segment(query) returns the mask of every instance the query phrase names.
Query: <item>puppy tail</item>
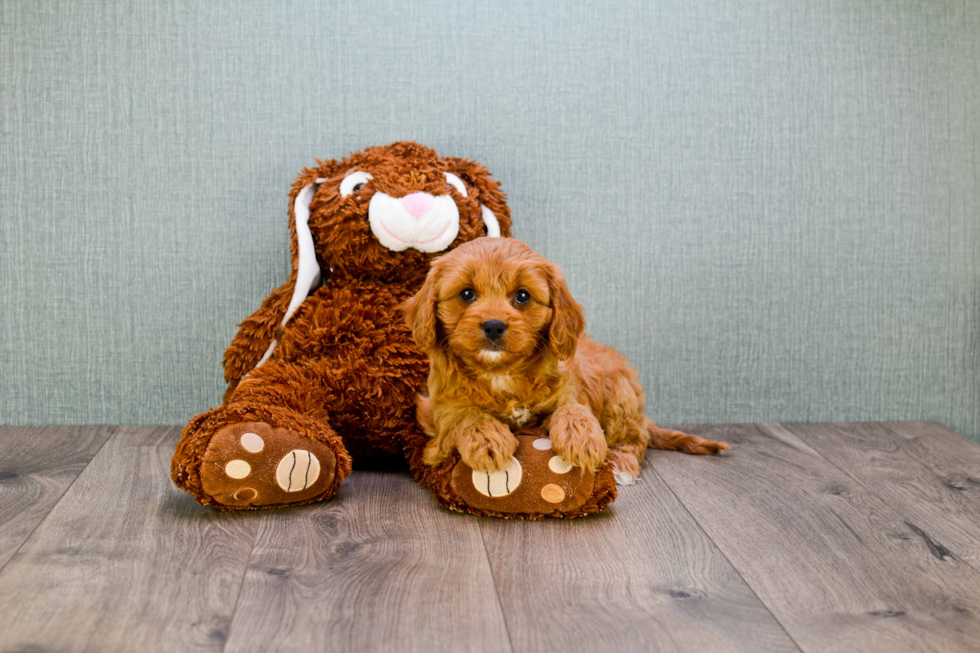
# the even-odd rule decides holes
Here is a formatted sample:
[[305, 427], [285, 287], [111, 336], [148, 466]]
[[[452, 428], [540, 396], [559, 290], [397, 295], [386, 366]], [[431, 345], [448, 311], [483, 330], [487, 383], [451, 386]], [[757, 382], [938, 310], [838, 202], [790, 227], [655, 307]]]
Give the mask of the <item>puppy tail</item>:
[[716, 454], [723, 450], [730, 449], [728, 442], [717, 442], [705, 439], [698, 436], [677, 431], [659, 428], [650, 420], [644, 417], [646, 429], [650, 437], [648, 444], [649, 448], [678, 451], [690, 454]]

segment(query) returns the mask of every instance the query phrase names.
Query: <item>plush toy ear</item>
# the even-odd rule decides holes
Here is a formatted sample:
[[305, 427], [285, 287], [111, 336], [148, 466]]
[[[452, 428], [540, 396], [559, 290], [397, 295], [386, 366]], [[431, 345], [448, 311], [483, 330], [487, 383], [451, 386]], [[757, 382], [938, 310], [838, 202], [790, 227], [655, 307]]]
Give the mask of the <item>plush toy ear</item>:
[[313, 289], [318, 285], [321, 279], [321, 271], [316, 257], [313, 240], [309, 227], [310, 204], [316, 189], [316, 185], [323, 182], [326, 178], [317, 178], [313, 184], [309, 184], [303, 187], [296, 197], [293, 207], [295, 229], [298, 251], [298, 260], [296, 268], [296, 281], [293, 294], [281, 325], [284, 326]]
[[501, 231], [499, 223], [494, 213], [485, 205], [481, 203], [481, 216], [485, 224], [488, 237], [501, 237]]
[[499, 182], [491, 178], [489, 173], [483, 165], [464, 158], [447, 157], [452, 172], [464, 180], [469, 187], [475, 189], [476, 198], [480, 201], [482, 217], [487, 229], [487, 235], [491, 237], [511, 237], [511, 220], [509, 208], [506, 203], [506, 195], [501, 191]]
[[403, 310], [407, 324], [411, 331], [416, 344], [421, 351], [428, 352], [435, 348], [437, 339], [436, 328], [437, 293], [437, 283], [438, 269], [434, 263], [428, 274], [422, 287], [418, 292], [404, 303]]
[[[285, 326], [301, 304], [321, 281], [321, 271], [316, 257], [313, 240], [309, 227], [310, 203], [318, 185], [327, 179], [318, 176], [313, 183], [307, 183], [296, 193], [293, 201], [291, 226], [292, 236], [291, 248], [293, 252], [295, 261], [292, 276], [294, 284], [293, 292], [288, 306], [280, 325], [280, 329]], [[277, 339], [274, 338], [261, 358], [256, 364], [256, 368], [265, 363], [272, 355], [277, 345]]]
[[577, 346], [578, 340], [584, 331], [585, 323], [582, 307], [572, 297], [563, 274], [557, 266], [552, 265], [549, 271], [549, 289], [551, 297], [551, 305], [553, 313], [549, 333], [549, 346], [556, 357], [561, 360], [571, 358], [574, 354]]

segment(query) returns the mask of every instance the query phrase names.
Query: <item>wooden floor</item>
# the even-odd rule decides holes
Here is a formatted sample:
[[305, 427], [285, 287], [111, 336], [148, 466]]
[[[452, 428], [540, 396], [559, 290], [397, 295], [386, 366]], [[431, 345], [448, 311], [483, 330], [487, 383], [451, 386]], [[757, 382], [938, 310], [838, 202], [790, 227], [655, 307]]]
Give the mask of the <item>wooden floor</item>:
[[980, 651], [980, 447], [933, 422], [818, 425], [732, 425], [687, 428], [734, 444], [733, 452], [718, 458], [652, 451], [638, 485], [621, 489], [619, 499], [603, 514], [582, 520], [534, 522], [492, 520], [447, 512], [405, 474], [355, 471], [336, 498], [324, 504], [277, 511], [222, 513], [201, 507], [169, 482], [169, 462], [180, 429], [136, 427], [0, 427], [0, 651], [316, 651]]

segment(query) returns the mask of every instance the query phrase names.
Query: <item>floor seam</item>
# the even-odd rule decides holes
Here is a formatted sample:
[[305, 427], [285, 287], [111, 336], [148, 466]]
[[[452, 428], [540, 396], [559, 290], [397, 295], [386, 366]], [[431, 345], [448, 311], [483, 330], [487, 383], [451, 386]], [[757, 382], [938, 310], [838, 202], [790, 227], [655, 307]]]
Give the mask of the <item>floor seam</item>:
[[17, 556], [24, 546], [33, 536], [40, 527], [44, 524], [72, 487], [102, 451], [110, 440], [123, 428], [115, 425], [105, 439], [85, 465], [59, 496], [45, 515], [34, 527], [17, 547], [10, 557], [0, 568], [0, 576], [4, 572], [6, 568]]
[[497, 579], [493, 569], [493, 566], [490, 560], [489, 553], [483, 529], [483, 524], [478, 522], [478, 527], [484, 548], [485, 557], [491, 577], [495, 595], [500, 613], [504, 624], [508, 639], [509, 646], [512, 653], [515, 651], [512, 638], [511, 629], [504, 610], [497, 583]]
[[221, 651], [225, 651], [230, 640], [237, 610], [247, 576], [257, 543], [260, 530], [262, 525], [260, 521], [256, 520], [256, 527], [253, 539], [253, 544], [250, 550], [244, 566], [242, 576], [230, 616], [229, 615], [228, 630]]
[[686, 513], [690, 516], [698, 528], [713, 545], [757, 600], [762, 607], [766, 610], [789, 639], [800, 652], [804, 653], [805, 649], [792, 635], [780, 619], [773, 613], [771, 609], [747, 580], [735, 564], [727, 555], [720, 545], [715, 541], [667, 481], [657, 470], [652, 461], [648, 461], [648, 466], [677, 500]]

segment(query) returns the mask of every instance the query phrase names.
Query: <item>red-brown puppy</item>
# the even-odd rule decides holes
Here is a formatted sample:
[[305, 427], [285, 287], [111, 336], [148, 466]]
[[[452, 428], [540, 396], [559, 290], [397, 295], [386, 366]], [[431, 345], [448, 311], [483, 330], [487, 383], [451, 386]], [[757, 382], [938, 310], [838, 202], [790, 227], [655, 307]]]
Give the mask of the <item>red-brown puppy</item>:
[[439, 464], [457, 448], [464, 463], [479, 471], [500, 471], [511, 458], [518, 444], [510, 428], [540, 426], [549, 430], [554, 450], [569, 464], [594, 471], [610, 456], [620, 485], [635, 482], [647, 446], [709, 455], [727, 448], [726, 444], [656, 427], [643, 413], [644, 391], [626, 357], [585, 337], [582, 308], [572, 298], [560, 269], [517, 240], [478, 238], [435, 260], [420, 291], [405, 304], [406, 319], [418, 346], [430, 356], [429, 397], [419, 397], [419, 419], [430, 438], [423, 459], [429, 465]]

